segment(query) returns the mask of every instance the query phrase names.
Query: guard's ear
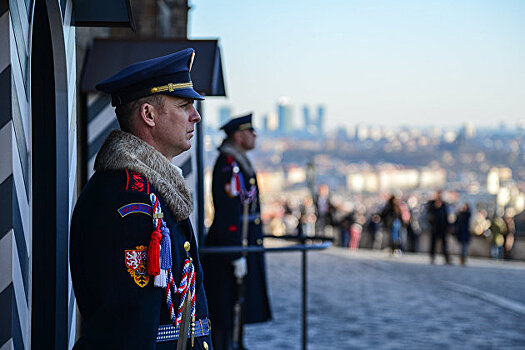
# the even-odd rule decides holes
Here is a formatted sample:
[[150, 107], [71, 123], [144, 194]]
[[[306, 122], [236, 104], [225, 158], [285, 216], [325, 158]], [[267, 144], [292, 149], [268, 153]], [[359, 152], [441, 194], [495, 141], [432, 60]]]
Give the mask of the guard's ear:
[[147, 125], [151, 127], [155, 127], [155, 120], [157, 113], [156, 107], [149, 103], [143, 103], [140, 107], [140, 119]]
[[239, 146], [242, 143], [243, 137], [242, 133], [238, 130], [237, 130], [233, 132], [232, 137], [235, 143], [237, 143]]

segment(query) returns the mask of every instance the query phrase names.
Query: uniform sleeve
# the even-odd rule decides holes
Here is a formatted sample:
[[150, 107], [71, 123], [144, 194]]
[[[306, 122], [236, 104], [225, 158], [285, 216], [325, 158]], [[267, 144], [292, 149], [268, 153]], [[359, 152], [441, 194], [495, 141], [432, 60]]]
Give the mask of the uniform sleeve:
[[117, 348], [129, 348], [154, 349], [161, 305], [161, 288], [153, 288], [153, 278], [147, 275], [145, 258], [152, 230], [151, 206], [147, 193], [123, 192], [113, 196], [109, 195], [93, 198], [82, 204], [75, 212], [72, 224], [72, 272], [75, 277], [75, 290], [81, 311], [86, 323], [85, 340], [88, 349]]
[[[242, 206], [240, 196], [231, 189], [231, 181], [233, 173], [233, 167], [230, 160], [229, 162], [227, 157], [221, 156], [218, 160], [213, 173], [212, 193], [215, 211], [214, 226], [214, 244], [225, 246], [238, 246], [242, 245], [241, 229], [241, 224], [240, 220], [242, 213]], [[232, 260], [241, 256], [240, 253], [229, 256]]]

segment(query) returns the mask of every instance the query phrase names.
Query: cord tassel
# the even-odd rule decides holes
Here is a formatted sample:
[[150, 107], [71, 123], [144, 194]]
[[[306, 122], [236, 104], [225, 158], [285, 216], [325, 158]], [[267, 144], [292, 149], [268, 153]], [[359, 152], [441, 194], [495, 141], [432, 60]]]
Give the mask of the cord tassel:
[[161, 220], [162, 225], [160, 230], [162, 235], [162, 238], [160, 242], [160, 273], [157, 277], [155, 275], [154, 284], [157, 287], [161, 287], [165, 288], [168, 284], [169, 270], [171, 269], [172, 265], [171, 244], [170, 231], [166, 224], [164, 220]]
[[160, 273], [160, 242], [162, 235], [159, 228], [158, 228], [153, 231], [151, 235], [151, 239], [148, 250], [147, 259], [147, 271], [150, 276], [158, 276]]

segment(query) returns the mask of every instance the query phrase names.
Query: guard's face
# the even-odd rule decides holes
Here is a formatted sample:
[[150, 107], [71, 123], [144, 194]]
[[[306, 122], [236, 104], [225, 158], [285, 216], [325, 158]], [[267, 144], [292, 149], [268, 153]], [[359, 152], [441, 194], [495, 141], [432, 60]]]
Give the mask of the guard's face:
[[164, 106], [159, 112], [156, 124], [156, 131], [158, 145], [165, 150], [160, 153], [173, 157], [191, 148], [191, 139], [194, 135], [195, 131], [195, 124], [202, 119], [194, 107], [192, 99], [174, 97], [170, 96], [164, 96]]
[[251, 150], [255, 148], [256, 142], [256, 136], [257, 136], [255, 131], [250, 129], [246, 129], [248, 130], [244, 130], [240, 131], [241, 135], [241, 147], [245, 150]]

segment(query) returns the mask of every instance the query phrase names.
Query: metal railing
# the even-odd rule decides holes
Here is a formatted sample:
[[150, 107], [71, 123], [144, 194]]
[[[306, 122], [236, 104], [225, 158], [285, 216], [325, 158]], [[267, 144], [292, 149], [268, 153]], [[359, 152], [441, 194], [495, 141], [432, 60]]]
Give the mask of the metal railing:
[[[274, 247], [252, 246], [245, 247], [237, 246], [227, 246], [201, 247], [199, 251], [201, 255], [210, 254], [223, 254], [240, 253], [245, 252], [249, 254], [267, 252], [272, 253], [300, 251], [302, 255], [301, 271], [302, 307], [302, 331], [301, 335], [302, 339], [302, 349], [306, 350], [307, 340], [307, 252], [314, 250], [323, 250], [331, 246], [330, 238], [322, 237], [290, 236], [279, 236], [265, 235], [265, 238], [271, 238], [291, 240], [296, 240], [302, 243], [299, 244], [281, 247]], [[317, 244], [305, 244], [307, 240], [323, 240], [324, 242]]]

